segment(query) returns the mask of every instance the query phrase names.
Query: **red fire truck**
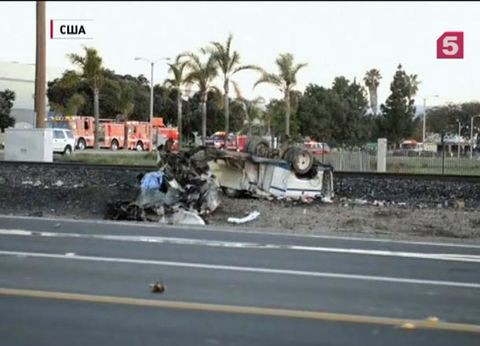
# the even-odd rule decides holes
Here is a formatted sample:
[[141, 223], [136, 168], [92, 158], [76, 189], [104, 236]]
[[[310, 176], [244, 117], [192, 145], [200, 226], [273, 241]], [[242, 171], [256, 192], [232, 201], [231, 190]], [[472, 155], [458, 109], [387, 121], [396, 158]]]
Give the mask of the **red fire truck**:
[[178, 144], [179, 135], [178, 128], [170, 127], [165, 127], [163, 120], [163, 118], [159, 117], [154, 117], [152, 121], [152, 129], [154, 137], [154, 145], [158, 145], [162, 142], [168, 140], [172, 140], [173, 142], [172, 150], [176, 152], [179, 148], [179, 142]]
[[[163, 118], [153, 118], [152, 126], [147, 122], [133, 121], [119, 122], [109, 119], [100, 119], [99, 124], [99, 137], [98, 139], [100, 148], [105, 148], [115, 150], [122, 148], [127, 145], [128, 149], [137, 151], [150, 150], [151, 146], [150, 131], [153, 131], [154, 135], [160, 134], [166, 139], [172, 139], [174, 142], [174, 150], [178, 145], [178, 132], [176, 128], [169, 128], [164, 126], [163, 122]], [[59, 118], [52, 118], [48, 119], [48, 127], [61, 127], [70, 128], [75, 138], [76, 147], [80, 150], [88, 148], [94, 147], [95, 139], [94, 135], [95, 129], [95, 121], [93, 116], [67, 116]], [[127, 133], [127, 143], [125, 143], [125, 136]]]
[[128, 149], [133, 150], [141, 151], [146, 150], [151, 150], [151, 145], [150, 134], [151, 128], [148, 122], [132, 121], [128, 121], [124, 124], [127, 128], [128, 133], [127, 142]]
[[227, 150], [233, 151], [244, 152], [246, 151], [248, 142], [248, 136], [246, 135], [236, 135], [232, 136], [229, 136], [227, 140]]

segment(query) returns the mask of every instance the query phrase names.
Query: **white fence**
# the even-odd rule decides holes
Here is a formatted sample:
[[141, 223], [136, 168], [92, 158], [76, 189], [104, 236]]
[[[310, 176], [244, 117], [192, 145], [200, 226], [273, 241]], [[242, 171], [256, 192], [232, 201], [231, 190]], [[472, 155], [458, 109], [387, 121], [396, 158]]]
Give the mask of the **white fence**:
[[365, 172], [376, 171], [377, 167], [376, 166], [377, 158], [375, 154], [370, 154], [366, 151], [348, 151], [340, 150], [319, 156], [318, 159], [325, 164], [329, 164], [333, 166], [334, 170], [339, 171], [352, 171]]

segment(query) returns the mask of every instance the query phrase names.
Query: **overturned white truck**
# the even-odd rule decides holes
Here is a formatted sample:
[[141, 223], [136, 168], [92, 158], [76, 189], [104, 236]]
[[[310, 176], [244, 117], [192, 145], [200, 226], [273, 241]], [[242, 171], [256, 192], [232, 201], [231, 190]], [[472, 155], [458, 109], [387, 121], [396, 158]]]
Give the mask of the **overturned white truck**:
[[317, 199], [327, 202], [331, 201], [334, 194], [333, 187], [333, 168], [320, 162], [304, 148], [289, 145], [285, 150], [276, 150], [268, 148], [268, 143], [264, 141], [252, 140], [247, 147], [247, 152], [224, 151], [216, 160], [210, 162], [211, 171], [216, 175], [219, 184], [227, 195], [234, 197], [244, 193], [270, 198], [277, 198], [300, 199], [306, 201]]

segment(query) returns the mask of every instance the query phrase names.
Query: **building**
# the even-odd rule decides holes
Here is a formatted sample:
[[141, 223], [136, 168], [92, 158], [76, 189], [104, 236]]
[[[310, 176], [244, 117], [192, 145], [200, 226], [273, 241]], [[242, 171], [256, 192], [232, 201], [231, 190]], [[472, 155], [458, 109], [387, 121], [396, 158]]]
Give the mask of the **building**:
[[[28, 64], [16, 62], [0, 62], [0, 90], [10, 89], [15, 92], [16, 97], [11, 114], [16, 120], [16, 127], [34, 127], [35, 125], [34, 99], [35, 89], [35, 64]], [[63, 71], [61, 69], [47, 66], [47, 81], [50, 81], [61, 76]], [[48, 99], [46, 103], [48, 106]]]

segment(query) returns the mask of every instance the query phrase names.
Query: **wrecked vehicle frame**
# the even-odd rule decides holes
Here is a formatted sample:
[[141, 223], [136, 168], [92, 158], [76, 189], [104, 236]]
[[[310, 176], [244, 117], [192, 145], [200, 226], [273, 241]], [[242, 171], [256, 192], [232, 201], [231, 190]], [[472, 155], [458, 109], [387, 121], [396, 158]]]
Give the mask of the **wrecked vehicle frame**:
[[333, 168], [320, 162], [313, 157], [305, 158], [312, 161], [308, 169], [299, 174], [295, 168], [293, 160], [302, 159], [301, 152], [291, 159], [266, 158], [245, 153], [224, 151], [219, 154], [217, 159], [210, 163], [212, 171], [216, 176], [219, 184], [228, 196], [236, 197], [244, 193], [259, 197], [264, 197], [270, 199], [300, 199], [304, 201], [310, 201], [314, 199], [320, 199], [327, 202], [331, 201], [334, 194], [333, 189]]
[[[117, 220], [154, 221], [171, 224], [206, 224], [202, 217], [215, 211], [220, 204], [219, 188], [222, 188], [227, 196], [236, 197], [243, 193], [256, 197], [271, 199], [290, 199], [308, 202], [318, 199], [329, 202], [333, 196], [333, 167], [321, 163], [301, 149], [290, 147], [283, 151], [282, 159], [278, 158], [279, 152], [268, 148], [259, 142], [257, 146], [252, 146], [254, 154], [249, 153], [219, 150], [205, 147], [198, 147], [186, 152], [173, 153], [167, 148], [159, 147], [157, 162], [158, 170], [139, 175], [140, 193], [135, 201], [121, 201], [107, 204], [106, 218]], [[255, 154], [259, 154], [268, 157], [262, 157]]]

